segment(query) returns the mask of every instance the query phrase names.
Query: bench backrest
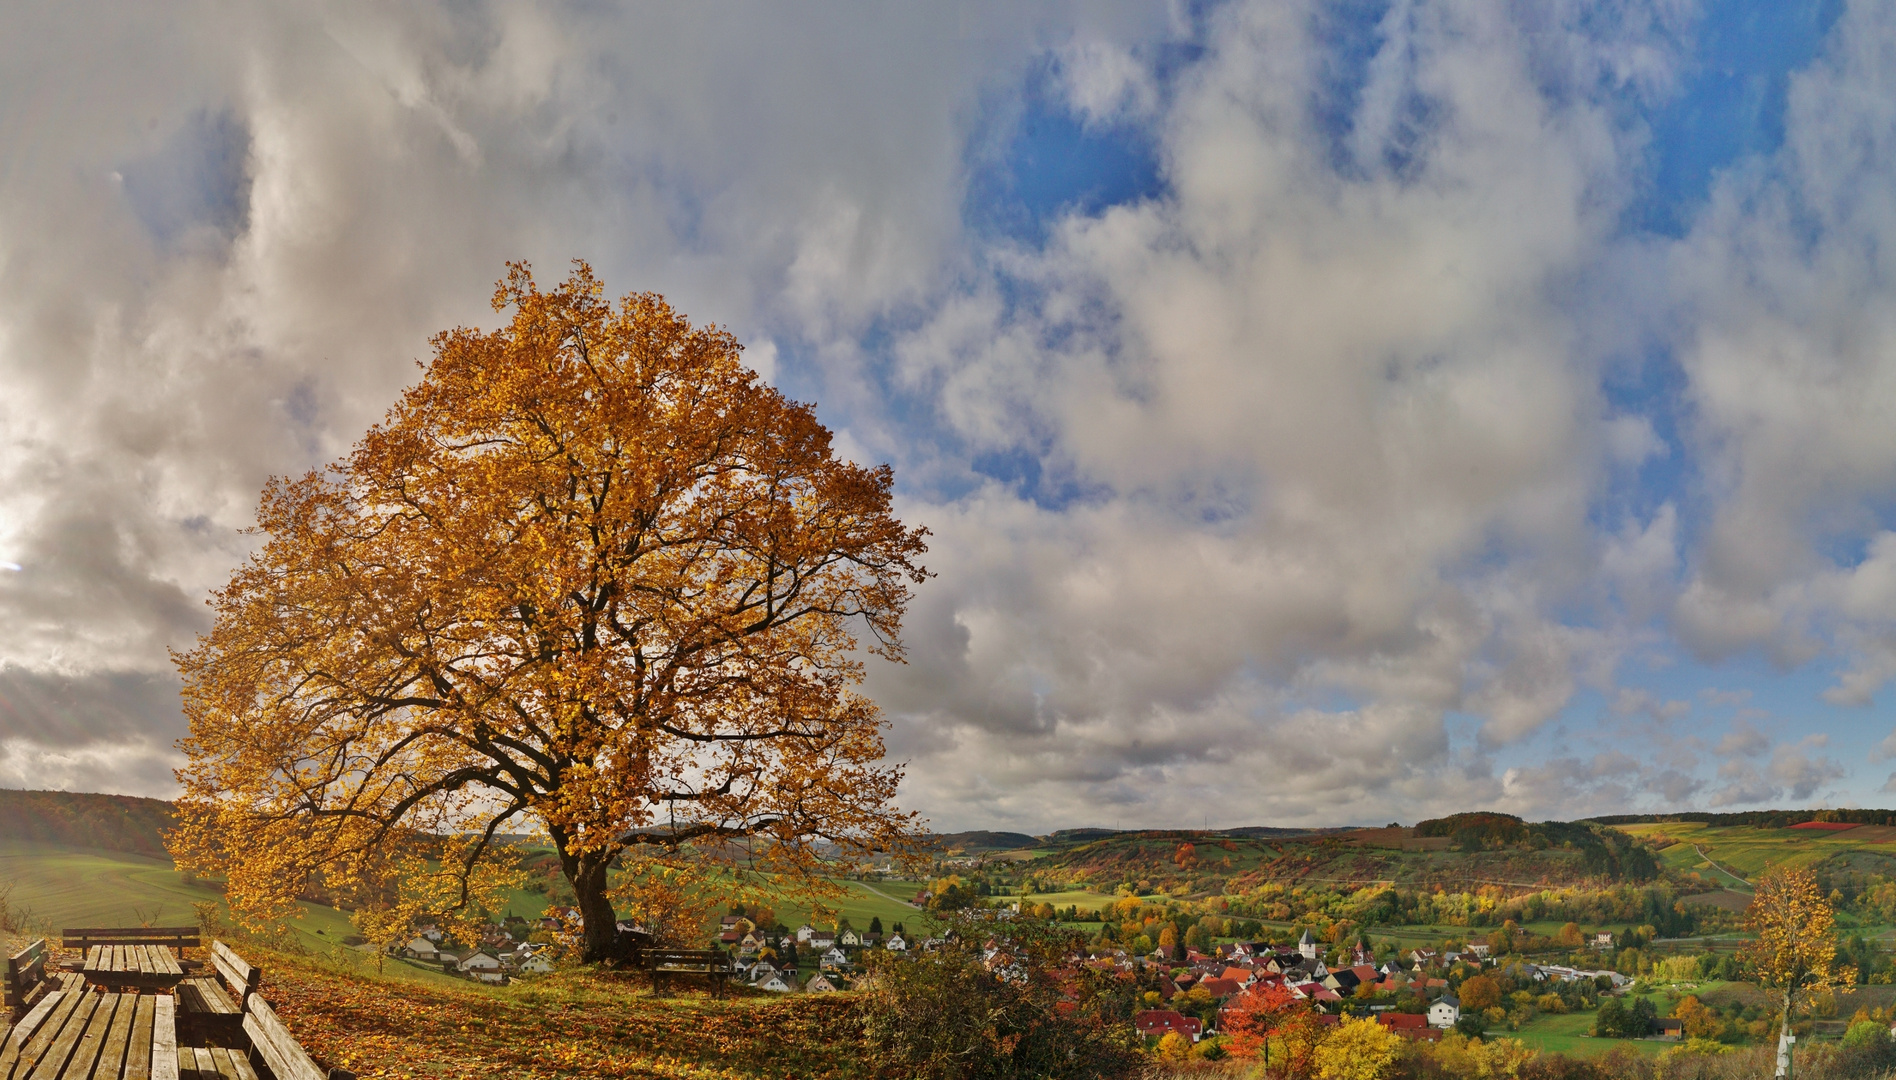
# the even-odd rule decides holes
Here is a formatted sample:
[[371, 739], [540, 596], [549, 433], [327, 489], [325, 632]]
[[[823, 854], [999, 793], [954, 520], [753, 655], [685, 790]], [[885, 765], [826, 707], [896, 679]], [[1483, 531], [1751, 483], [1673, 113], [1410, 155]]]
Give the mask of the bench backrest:
[[177, 949], [201, 947], [198, 927], [122, 927], [117, 928], [66, 928], [61, 931], [63, 947], [70, 949], [85, 949], [95, 945], [165, 945]]
[[647, 949], [641, 954], [648, 967], [675, 966], [688, 966], [713, 968], [722, 970], [729, 967], [729, 956], [720, 950]]
[[25, 1005], [33, 990], [45, 977], [47, 955], [46, 942], [43, 938], [33, 942], [7, 960], [4, 989], [4, 1004], [11, 1008], [18, 1008]]
[[240, 1006], [261, 986], [262, 976], [260, 969], [244, 960], [221, 941], [214, 940], [211, 949], [212, 965], [235, 996]]
[[353, 1073], [340, 1069], [322, 1070], [295, 1039], [261, 995], [252, 995], [246, 1004], [242, 1028], [250, 1038], [253, 1049], [278, 1080], [356, 1080]]

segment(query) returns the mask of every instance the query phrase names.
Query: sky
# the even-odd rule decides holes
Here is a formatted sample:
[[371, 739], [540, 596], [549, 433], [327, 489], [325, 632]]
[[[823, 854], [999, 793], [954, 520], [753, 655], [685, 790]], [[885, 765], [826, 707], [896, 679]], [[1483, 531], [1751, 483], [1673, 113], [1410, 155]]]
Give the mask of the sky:
[[260, 486], [338, 458], [414, 379], [434, 331], [498, 323], [487, 301], [508, 260], [527, 259], [549, 283], [585, 258], [614, 293], [657, 290], [694, 321], [730, 327], [761, 375], [818, 410], [846, 457], [895, 467], [899, 516], [934, 535], [906, 625], [907, 664], [870, 663], [866, 689], [887, 713], [890, 757], [908, 768], [901, 801], [941, 829], [1376, 824], [1491, 808], [1538, 819], [1640, 811], [1896, 805], [1896, 7], [1862, 0], [1226, 0], [1203, 3], [744, 4], [71, 2], [0, 7], [0, 785], [170, 795], [183, 727], [169, 654], [207, 628], [204, 600], [245, 556]]

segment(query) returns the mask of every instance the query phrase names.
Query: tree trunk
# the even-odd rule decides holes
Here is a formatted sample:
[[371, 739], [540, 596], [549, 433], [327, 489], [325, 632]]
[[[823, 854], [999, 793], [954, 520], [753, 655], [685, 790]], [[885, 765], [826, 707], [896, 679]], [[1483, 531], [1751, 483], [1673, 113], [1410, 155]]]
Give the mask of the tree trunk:
[[1775, 1078], [1786, 1078], [1789, 1074], [1791, 1064], [1790, 1060], [1794, 1047], [1785, 1041], [1791, 1033], [1790, 1020], [1792, 1001], [1792, 990], [1788, 987], [1785, 992]]
[[573, 888], [581, 917], [583, 932], [582, 961], [589, 963], [603, 962], [618, 957], [616, 914], [607, 895], [609, 867], [617, 851], [591, 852], [575, 855], [569, 850], [569, 836], [563, 828], [551, 827], [549, 833], [560, 859], [563, 873]]
[[582, 918], [584, 933], [583, 961], [590, 963], [602, 962], [617, 957], [617, 917], [607, 894], [609, 860], [586, 856], [578, 860], [577, 872], [569, 876]]

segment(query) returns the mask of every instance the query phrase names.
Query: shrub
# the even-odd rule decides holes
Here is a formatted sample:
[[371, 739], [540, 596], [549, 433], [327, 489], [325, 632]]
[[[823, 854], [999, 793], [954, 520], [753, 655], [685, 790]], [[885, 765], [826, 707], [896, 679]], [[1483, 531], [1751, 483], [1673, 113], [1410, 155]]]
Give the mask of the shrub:
[[1842, 1040], [1844, 1046], [1853, 1048], [1869, 1046], [1878, 1043], [1887, 1043], [1891, 1041], [1891, 1033], [1888, 1025], [1872, 1020], [1862, 1020], [1853, 1023], [1849, 1026]]
[[[1031, 1077], [1063, 1078], [1132, 1076], [1140, 1061], [1130, 1021], [1142, 988], [1106, 972], [1065, 970], [1064, 964], [1083, 944], [1078, 934], [1032, 920], [1000, 920], [978, 909], [950, 917], [946, 945], [932, 953], [912, 958], [877, 955], [872, 989], [864, 1001], [864, 1032], [876, 1070], [886, 1076], [932, 1080]], [[983, 954], [989, 941], [998, 949], [991, 961]]]

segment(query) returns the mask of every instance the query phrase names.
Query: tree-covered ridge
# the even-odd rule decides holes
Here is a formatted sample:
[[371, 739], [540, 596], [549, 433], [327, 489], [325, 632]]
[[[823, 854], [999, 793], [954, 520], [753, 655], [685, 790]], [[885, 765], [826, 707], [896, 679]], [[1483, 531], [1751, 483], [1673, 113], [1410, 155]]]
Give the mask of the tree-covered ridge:
[[41, 842], [167, 857], [162, 835], [176, 824], [170, 802], [132, 796], [85, 793], [0, 789], [0, 839]]
[[1840, 823], [1855, 825], [1896, 825], [1896, 809], [1852, 809], [1786, 810], [1768, 810], [1724, 813], [1686, 812], [1667, 814], [1632, 814], [1600, 816], [1584, 820], [1592, 823], [1609, 826], [1666, 823], [1700, 823], [1713, 827], [1729, 827], [1786, 828], [1809, 822]]
[[1455, 848], [1465, 852], [1511, 849], [1530, 851], [1563, 849], [1579, 852], [1584, 874], [1636, 883], [1651, 881], [1660, 874], [1657, 860], [1649, 847], [1626, 835], [1592, 822], [1551, 822], [1530, 823], [1512, 815], [1493, 812], [1475, 812], [1422, 821], [1413, 828], [1417, 838], [1450, 837]]

